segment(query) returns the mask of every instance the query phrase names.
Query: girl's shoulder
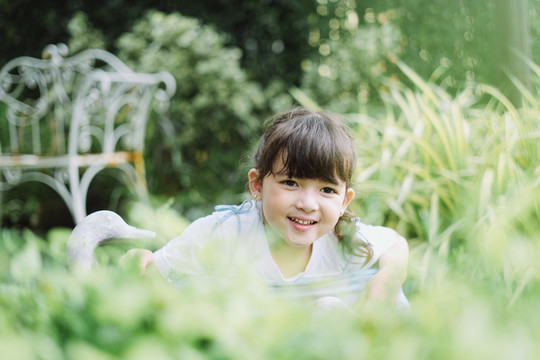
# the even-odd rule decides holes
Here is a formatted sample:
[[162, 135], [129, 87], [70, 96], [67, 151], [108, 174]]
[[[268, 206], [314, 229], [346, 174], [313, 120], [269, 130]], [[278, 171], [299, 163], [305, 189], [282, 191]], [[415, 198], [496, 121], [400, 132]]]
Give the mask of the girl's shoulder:
[[363, 223], [358, 219], [352, 219], [355, 223], [357, 231], [357, 236], [363, 241], [371, 246], [373, 251], [373, 256], [369, 264], [373, 264], [379, 260], [380, 256], [397, 242], [403, 239], [400, 234], [393, 229], [388, 227], [377, 225], [371, 225]]
[[395, 240], [396, 236], [400, 235], [393, 229], [389, 227], [378, 225], [374, 225], [363, 223], [358, 217], [352, 220], [356, 226], [357, 232], [362, 238], [365, 241], [372, 244], [390, 241], [391, 242]]

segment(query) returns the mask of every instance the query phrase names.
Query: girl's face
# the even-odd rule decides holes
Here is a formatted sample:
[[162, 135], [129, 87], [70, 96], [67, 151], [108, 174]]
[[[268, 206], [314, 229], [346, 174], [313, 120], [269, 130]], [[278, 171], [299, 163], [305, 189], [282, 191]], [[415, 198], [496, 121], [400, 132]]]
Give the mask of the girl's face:
[[[275, 171], [259, 181], [257, 170], [251, 169], [249, 173], [251, 195], [257, 195], [256, 199], [261, 200], [265, 226], [275, 233], [289, 245], [295, 247], [308, 247], [316, 240], [333, 230], [340, 216], [354, 196], [354, 191], [346, 186], [345, 182], [338, 179], [338, 183], [327, 182], [319, 179], [306, 179], [292, 178], [280, 171]], [[283, 164], [281, 160], [277, 160], [274, 169], [283, 169]]]

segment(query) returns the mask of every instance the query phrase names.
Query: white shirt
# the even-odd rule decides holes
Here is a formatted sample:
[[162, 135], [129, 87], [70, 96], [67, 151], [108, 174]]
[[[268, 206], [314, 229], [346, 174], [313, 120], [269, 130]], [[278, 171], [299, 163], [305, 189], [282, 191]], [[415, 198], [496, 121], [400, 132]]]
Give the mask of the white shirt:
[[[155, 264], [160, 273], [171, 282], [176, 282], [186, 276], [195, 275], [209, 276], [222, 278], [233, 277], [246, 270], [254, 273], [272, 287], [278, 295], [301, 296], [316, 298], [327, 296], [337, 296], [348, 304], [354, 303], [360, 291], [377, 271], [376, 264], [381, 255], [392, 246], [397, 239], [396, 233], [391, 229], [380, 226], [370, 226], [357, 221], [358, 235], [372, 246], [373, 256], [366, 265], [364, 258], [345, 254], [342, 250], [339, 241], [332, 231], [314, 242], [310, 259], [304, 271], [290, 278], [284, 278], [272, 257], [265, 232], [260, 202], [254, 201], [245, 201], [241, 206], [218, 206], [213, 214], [196, 220], [179, 236], [173, 239], [162, 248], [155, 253]], [[407, 301], [402, 292], [399, 302], [402, 306], [407, 306]]]

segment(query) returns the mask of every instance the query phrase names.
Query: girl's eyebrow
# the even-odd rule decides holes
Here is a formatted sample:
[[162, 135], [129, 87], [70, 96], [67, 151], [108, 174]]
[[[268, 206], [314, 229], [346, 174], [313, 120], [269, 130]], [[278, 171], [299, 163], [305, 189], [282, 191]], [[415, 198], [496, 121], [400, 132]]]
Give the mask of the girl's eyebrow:
[[292, 176], [286, 172], [272, 172], [271, 174], [274, 176], [279, 177], [283, 177], [292, 178]]
[[322, 180], [322, 182], [327, 184], [331, 184], [335, 186], [336, 186], [340, 185], [338, 181], [339, 180], [331, 179], [333, 180], [328, 179], [326, 180]]

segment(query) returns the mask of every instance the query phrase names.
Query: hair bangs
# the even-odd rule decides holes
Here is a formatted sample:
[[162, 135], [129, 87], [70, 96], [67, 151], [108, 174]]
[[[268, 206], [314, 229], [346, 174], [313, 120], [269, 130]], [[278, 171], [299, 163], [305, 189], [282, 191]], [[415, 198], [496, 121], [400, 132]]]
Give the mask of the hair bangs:
[[275, 118], [261, 142], [256, 155], [257, 168], [263, 177], [271, 173], [276, 174], [285, 174], [291, 177], [317, 179], [336, 184], [340, 180], [349, 184], [353, 175], [356, 158], [354, 146], [350, 135], [337, 119], [325, 113], [317, 113], [307, 110], [299, 109]]
[[280, 153], [283, 166], [281, 169], [273, 168], [273, 172], [281, 174], [287, 174], [290, 178], [311, 179], [317, 179], [336, 184], [338, 183], [338, 177], [345, 181], [348, 179], [339, 172], [338, 166], [339, 160], [336, 161], [336, 157], [332, 148], [325, 149], [325, 147], [313, 146], [302, 146], [299, 150], [297, 147], [299, 144], [293, 141], [286, 144]]

